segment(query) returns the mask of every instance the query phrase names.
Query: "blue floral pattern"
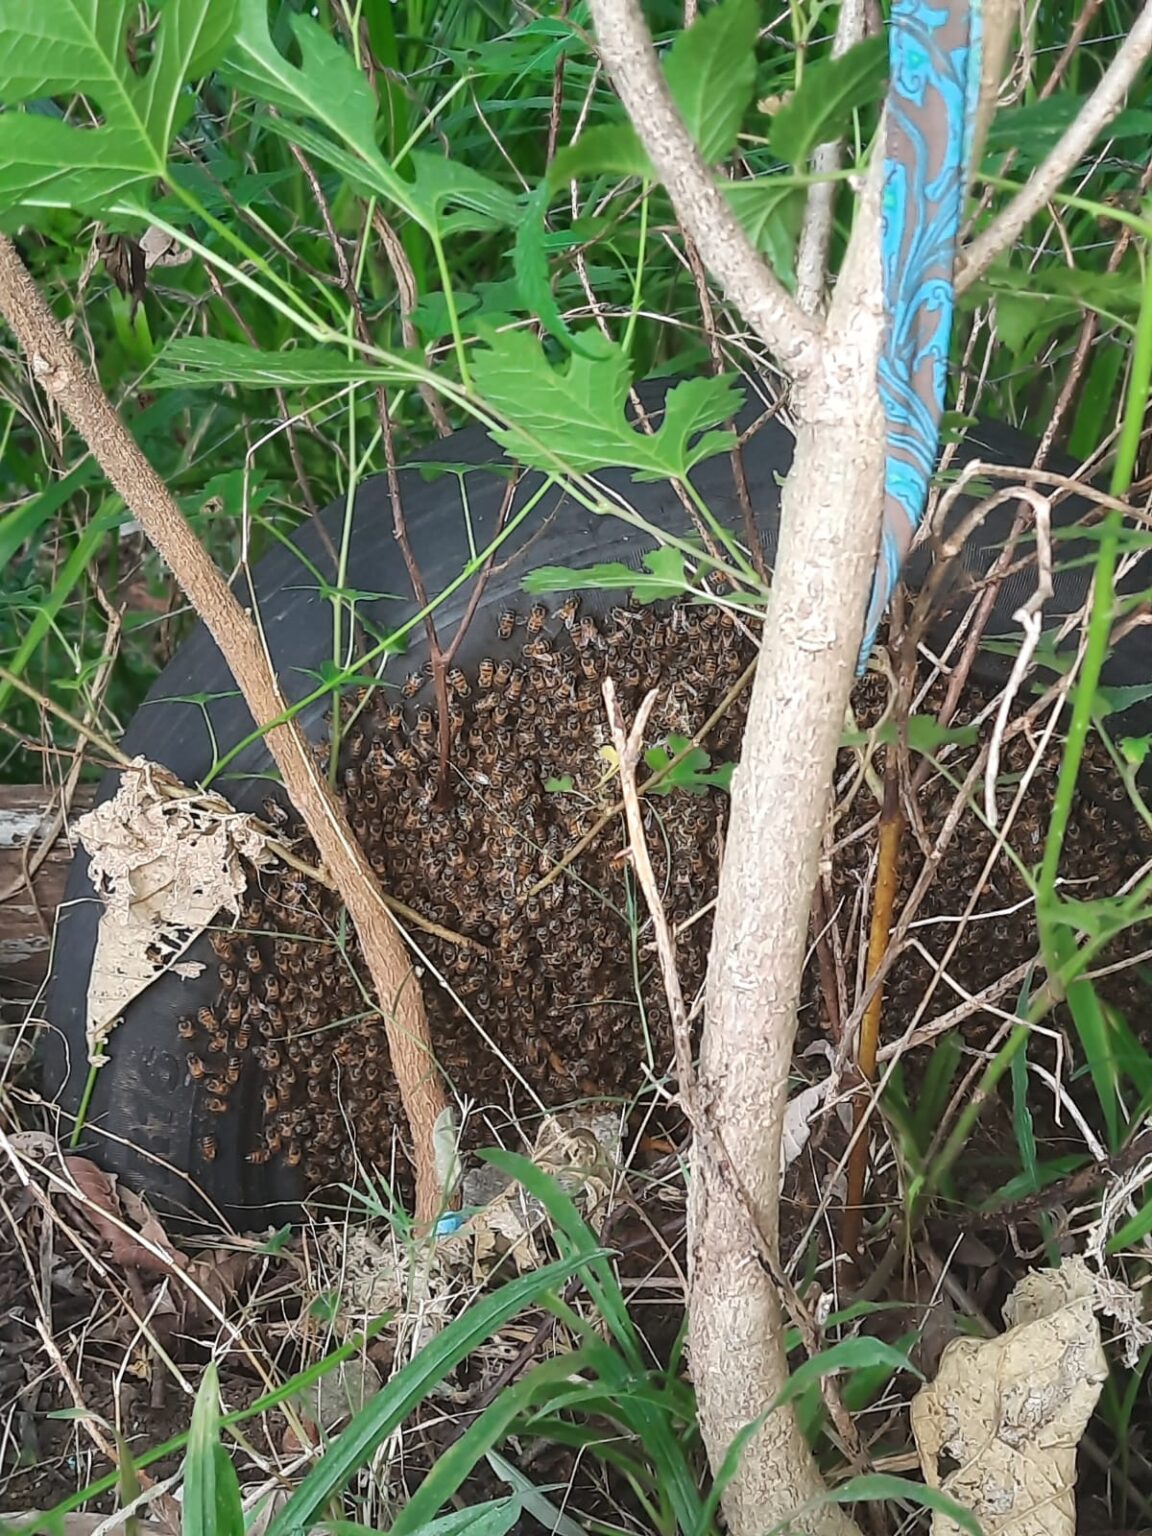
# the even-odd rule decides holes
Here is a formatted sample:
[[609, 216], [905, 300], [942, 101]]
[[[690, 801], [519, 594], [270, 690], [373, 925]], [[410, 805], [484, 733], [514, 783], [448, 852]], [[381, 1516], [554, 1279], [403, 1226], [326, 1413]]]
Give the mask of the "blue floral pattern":
[[886, 425], [886, 456], [882, 545], [866, 623], [859, 668], [863, 671], [924, 507], [938, 451], [954, 304], [953, 273], [980, 83], [980, 0], [894, 0], [890, 28], [890, 82], [887, 107], [881, 222], [881, 251], [886, 328], [879, 369], [879, 384]]

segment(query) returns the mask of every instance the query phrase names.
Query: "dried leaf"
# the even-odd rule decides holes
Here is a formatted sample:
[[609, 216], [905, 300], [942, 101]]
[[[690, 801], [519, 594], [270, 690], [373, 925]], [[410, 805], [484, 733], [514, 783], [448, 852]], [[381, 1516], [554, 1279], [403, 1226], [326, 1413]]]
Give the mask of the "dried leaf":
[[[1094, 1309], [1098, 1300], [1095, 1277], [1081, 1258], [1072, 1258], [1058, 1270], [1034, 1271], [1019, 1283], [1003, 1308], [1010, 1329], [993, 1340], [956, 1339], [945, 1349], [936, 1380], [922, 1389], [912, 1403], [912, 1425], [926, 1481], [973, 1511], [987, 1536], [1075, 1536], [1075, 1454], [1108, 1373]], [[960, 1526], [943, 1514], [933, 1514], [932, 1536], [960, 1536]]]
[[91, 1063], [104, 1062], [103, 1044], [129, 1002], [172, 966], [222, 909], [236, 915], [247, 881], [243, 859], [260, 866], [270, 861], [268, 834], [218, 796], [172, 793], [181, 787], [168, 772], [139, 758], [124, 772], [119, 793], [78, 820], [77, 832], [91, 856], [90, 875], [105, 903], [88, 989], [88, 1038]]
[[163, 1251], [160, 1257], [119, 1224], [127, 1220], [121, 1207], [116, 1181], [88, 1159], [80, 1156], [68, 1156], [63, 1161], [79, 1192], [72, 1199], [74, 1204], [103, 1242], [109, 1259], [117, 1266], [136, 1268], [144, 1272], [166, 1276], [186, 1265], [185, 1257], [171, 1247], [163, 1230], [141, 1200], [124, 1190], [123, 1197], [146, 1215], [147, 1239]]

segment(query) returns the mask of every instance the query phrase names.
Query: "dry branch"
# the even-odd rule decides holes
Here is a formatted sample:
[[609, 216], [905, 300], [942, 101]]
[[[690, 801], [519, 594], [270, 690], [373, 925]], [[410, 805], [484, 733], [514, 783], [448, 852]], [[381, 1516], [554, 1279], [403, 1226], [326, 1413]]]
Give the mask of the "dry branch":
[[148, 463], [44, 301], [8, 238], [0, 235], [0, 310], [26, 353], [33, 378], [70, 419], [214, 637], [258, 725], [266, 728], [266, 740], [283, 780], [354, 923], [386, 1025], [391, 1058], [411, 1130], [417, 1189], [417, 1220], [428, 1221], [442, 1204], [435, 1169], [433, 1126], [446, 1103], [435, 1065], [419, 985], [399, 932], [381, 898], [377, 882], [298, 722], [282, 719], [288, 707], [255, 626], [188, 525], [162, 480]]

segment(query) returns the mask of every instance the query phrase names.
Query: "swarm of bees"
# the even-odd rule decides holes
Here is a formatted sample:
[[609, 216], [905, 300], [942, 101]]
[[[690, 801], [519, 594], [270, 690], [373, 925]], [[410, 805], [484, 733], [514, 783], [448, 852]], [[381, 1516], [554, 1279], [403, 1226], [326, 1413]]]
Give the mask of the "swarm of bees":
[[[571, 863], [556, 867], [613, 804], [618, 787], [600, 750], [608, 744], [600, 682], [611, 674], [627, 717], [655, 687], [650, 740], [694, 735], [715, 712], [754, 656], [755, 639], [725, 606], [696, 603], [619, 607], [598, 618], [571, 596], [552, 612], [542, 603], [499, 611], [489, 656], [447, 672], [450, 794], [440, 793], [440, 719], [428, 668], [346, 700], [337, 780], [354, 833], [388, 892], [446, 931], [470, 941], [418, 932], [428, 963], [422, 983], [438, 1065], [451, 1087], [503, 1119], [595, 1095], [629, 1101], [646, 1082], [667, 1075], [672, 1057], [670, 1024], [644, 904], [623, 858], [623, 818], [614, 815]], [[289, 871], [253, 876], [239, 925], [213, 934], [220, 988], [214, 1002], [178, 1025], [192, 1085], [213, 1116], [228, 1114], [241, 1076], [258, 1075], [247, 1160], [259, 1166], [279, 1158], [312, 1188], [356, 1179], [357, 1166], [384, 1170], [404, 1196], [412, 1190], [396, 1131], [404, 1126], [381, 1017], [371, 996], [355, 936], [334, 894]], [[727, 807], [722, 791], [702, 785], [644, 799], [651, 856], [677, 943], [682, 986], [690, 1000], [703, 984]], [[973, 993], [1037, 947], [1026, 885], [1002, 859], [981, 898], [981, 914], [949, 963], [949, 973]], [[1084, 814], [1074, 817], [1068, 852], [1085, 887], [1115, 889], [1119, 867], [1136, 868], [1144, 850], [1120, 824], [1110, 768], [1089, 765]], [[942, 865], [924, 917], [961, 911], [994, 840], [977, 816], [970, 813]], [[888, 986], [886, 1011], [891, 1029], [912, 1016], [933, 970], [919, 950], [899, 965]], [[860, 888], [874, 843], [851, 835], [852, 816], [839, 828], [835, 879], [846, 895]], [[705, 746], [714, 766], [737, 757], [748, 702], [745, 689], [710, 729]], [[1027, 819], [1014, 836], [1026, 866], [1040, 855], [1018, 841], [1045, 824], [1056, 762], [1036, 779]], [[926, 786], [922, 817], [931, 830], [951, 808], [953, 789], [939, 777]], [[877, 678], [861, 683], [856, 706], [865, 723], [884, 707]], [[491, 1123], [479, 1112], [468, 1121], [470, 1142], [491, 1142]], [[1007, 750], [1003, 773], [1023, 770], [1023, 738]], [[217, 1156], [217, 1138], [206, 1134], [199, 1148], [205, 1163]], [[856, 825], [876, 811], [861, 795]], [[985, 702], [973, 686], [971, 709]]]

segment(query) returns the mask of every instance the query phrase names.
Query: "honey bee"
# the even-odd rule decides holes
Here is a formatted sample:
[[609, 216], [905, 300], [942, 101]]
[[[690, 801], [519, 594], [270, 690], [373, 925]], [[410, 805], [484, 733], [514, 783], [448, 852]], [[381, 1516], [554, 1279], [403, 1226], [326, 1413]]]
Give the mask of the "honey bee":
[[284, 1152], [284, 1161], [290, 1167], [297, 1167], [301, 1163], [302, 1157], [302, 1151], [298, 1141], [291, 1140]]
[[249, 972], [253, 975], [259, 975], [264, 969], [264, 959], [259, 947], [254, 943], [248, 943], [245, 952], [245, 964]]
[[265, 1133], [265, 1140], [269, 1153], [275, 1155], [279, 1153], [282, 1145], [280, 1132], [274, 1127], [270, 1127]]
[[266, 1145], [252, 1149], [246, 1155], [246, 1161], [251, 1164], [257, 1166], [266, 1164], [270, 1160], [271, 1154], [270, 1148]]
[[426, 740], [434, 734], [435, 728], [435, 720], [431, 708], [423, 707], [418, 711], [415, 724], [415, 733], [418, 738]]
[[562, 622], [567, 630], [571, 633], [576, 622], [581, 600], [579, 594], [570, 594], [559, 606], [555, 611], [555, 617]]
[[600, 642], [601, 638], [599, 630], [595, 620], [591, 615], [585, 615], [580, 619], [576, 628], [573, 632], [573, 639], [578, 649], [583, 650], [596, 647]]
[[500, 611], [497, 623], [497, 635], [503, 641], [511, 640], [517, 621], [515, 611], [506, 607]]
[[235, 996], [241, 999], [247, 999], [251, 994], [251, 977], [247, 969], [240, 969], [237, 974], [235, 988]]
[[458, 699], [466, 699], [471, 695], [472, 689], [461, 667], [455, 666], [449, 670], [446, 680], [448, 686]]
[[365, 753], [367, 740], [365, 732], [361, 729], [356, 729], [347, 740], [347, 749], [351, 760], [353, 764], [360, 762]]
[[534, 637], [540, 633], [548, 617], [548, 611], [546, 605], [540, 601], [531, 606], [526, 623], [526, 629], [529, 636]]
[[266, 1072], [275, 1073], [281, 1068], [283, 1057], [275, 1045], [270, 1044], [256, 1049], [256, 1054], [259, 1062]]
[[213, 1095], [224, 1098], [228, 1097], [229, 1085], [224, 1078], [217, 1076], [205, 1079], [204, 1084], [206, 1091]]
[[187, 1068], [190, 1076], [194, 1081], [199, 1082], [204, 1080], [206, 1076], [206, 1066], [203, 1059], [193, 1053], [189, 1053], [186, 1059]]
[[411, 772], [418, 768], [420, 760], [416, 752], [410, 747], [404, 747], [397, 750], [395, 755], [399, 765]]
[[408, 674], [401, 688], [401, 697], [406, 700], [414, 697], [424, 685], [425, 681], [424, 674], [418, 670]]
[[250, 1043], [251, 1035], [251, 1023], [246, 1019], [241, 1024], [233, 1036], [233, 1042], [237, 1051], [242, 1052], [246, 1051]]
[[263, 916], [263, 904], [258, 895], [244, 900], [241, 911], [241, 920], [242, 926], [248, 929], [254, 929], [260, 926]]
[[222, 1054], [228, 1050], [230, 1045], [229, 1035], [224, 1030], [220, 1030], [209, 1036], [207, 1044], [209, 1052], [213, 1054]]
[[186, 1041], [194, 1039], [197, 1032], [196, 1021], [189, 1017], [180, 1017], [177, 1022], [177, 1030], [179, 1038]]
[[496, 668], [496, 663], [492, 657], [485, 657], [480, 661], [477, 673], [477, 683], [480, 689], [486, 691], [492, 687]]
[[203, 1030], [214, 1033], [219, 1029], [219, 1021], [213, 1007], [205, 1006], [199, 1009], [197, 1015], [197, 1022]]
[[240, 1055], [234, 1054], [228, 1058], [226, 1069], [226, 1081], [229, 1087], [237, 1086], [242, 1073], [242, 1059]]
[[290, 818], [289, 813], [280, 801], [273, 796], [269, 796], [261, 803], [265, 819], [273, 826], [282, 829], [287, 825]]
[[350, 764], [343, 770], [342, 779], [345, 794], [352, 797], [358, 796], [362, 787], [362, 777], [359, 767], [354, 764]]
[[225, 963], [234, 961], [236, 957], [236, 944], [231, 934], [220, 930], [216, 930], [211, 933], [210, 940], [213, 949], [218, 959]]
[[501, 658], [495, 669], [494, 678], [494, 686], [499, 689], [505, 688], [513, 674], [513, 662], [508, 658]]
[[244, 1012], [243, 997], [234, 991], [229, 999], [226, 1010], [224, 1022], [230, 1028], [234, 1028], [240, 1024]]
[[215, 1115], [222, 1115], [227, 1113], [228, 1109], [228, 1105], [226, 1099], [216, 1096], [210, 1096], [207, 1100], [207, 1108], [209, 1112]]
[[210, 1135], [206, 1135], [200, 1139], [199, 1146], [200, 1155], [204, 1161], [211, 1162], [215, 1160], [218, 1150], [217, 1137]]
[[264, 1112], [269, 1115], [274, 1115], [279, 1109], [279, 1097], [274, 1085], [266, 1082], [262, 1088], [262, 1097]]
[[524, 669], [517, 667], [512, 671], [505, 694], [506, 699], [511, 703], [516, 703], [521, 696], [526, 675]]

